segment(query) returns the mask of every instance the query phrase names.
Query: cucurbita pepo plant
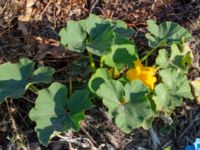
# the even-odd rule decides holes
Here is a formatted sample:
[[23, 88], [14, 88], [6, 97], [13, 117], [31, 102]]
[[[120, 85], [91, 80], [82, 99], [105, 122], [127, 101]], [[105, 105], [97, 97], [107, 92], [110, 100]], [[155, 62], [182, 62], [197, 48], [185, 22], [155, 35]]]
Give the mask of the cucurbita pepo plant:
[[[83, 53], [88, 52], [91, 66], [93, 72], [88, 83], [88, 89], [78, 90], [73, 93], [72, 96], [68, 97], [66, 85], [56, 82], [52, 83], [52, 77], [55, 72], [53, 68], [47, 67], [40, 67], [35, 70], [33, 62], [27, 58], [22, 59], [16, 64], [7, 63], [0, 65], [0, 102], [4, 102], [7, 98], [18, 99], [29, 89], [38, 95], [34, 106], [29, 113], [30, 119], [36, 122], [36, 130], [39, 140], [43, 145], [47, 145], [53, 137], [69, 130], [78, 131], [80, 127], [79, 122], [84, 119], [84, 111], [92, 108], [91, 98], [90, 94], [96, 95], [97, 99], [101, 99], [108, 111], [108, 116], [112, 118], [118, 128], [120, 128], [123, 132], [128, 133], [132, 132], [136, 128], [143, 127], [145, 130], [151, 128], [153, 120], [161, 115], [169, 116], [173, 112], [175, 108], [182, 105], [183, 99], [193, 99], [189, 82], [187, 78], [188, 67], [192, 64], [192, 53], [186, 44], [192, 37], [186, 29], [173, 22], [165, 22], [158, 25], [152, 20], [147, 20], [147, 31], [146, 36], [150, 49], [144, 56], [140, 56], [137, 48], [132, 38], [135, 31], [127, 26], [125, 22], [118, 20], [102, 19], [95, 15], [91, 14], [88, 18], [78, 21], [73, 21], [69, 20], [66, 27], [62, 28], [60, 32], [61, 44], [69, 50], [73, 52]], [[51, 83], [49, 87], [39, 90], [34, 86], [40, 83]], [[158, 51], [154, 64], [148, 67], [149, 62], [148, 58]], [[94, 55], [99, 60], [94, 62]]]

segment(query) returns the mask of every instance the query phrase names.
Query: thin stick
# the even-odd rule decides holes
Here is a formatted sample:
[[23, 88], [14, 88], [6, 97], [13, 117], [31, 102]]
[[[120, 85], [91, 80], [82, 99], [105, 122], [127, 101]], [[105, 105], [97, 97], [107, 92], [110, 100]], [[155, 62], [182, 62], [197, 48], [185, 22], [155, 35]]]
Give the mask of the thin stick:
[[51, 0], [47, 3], [47, 4], [43, 10], [40, 14], [40, 16], [42, 16], [51, 3], [53, 1]]
[[7, 7], [8, 1], [9, 0], [7, 0], [5, 4], [0, 13], [1, 15]]
[[67, 142], [76, 144], [84, 148], [88, 148], [89, 147], [85, 144], [78, 141], [84, 140], [88, 141], [92, 146], [93, 149], [95, 150], [96, 148], [90, 140], [86, 138], [76, 138], [72, 139], [68, 137], [60, 135], [60, 134], [55, 135], [61, 139], [61, 141], [66, 141]]
[[179, 139], [183, 137], [185, 133], [189, 130], [196, 121], [200, 120], [200, 114], [199, 114], [195, 117], [194, 121], [193, 119], [189, 126], [185, 129], [179, 137], [178, 136]]
[[34, 93], [37, 94], [39, 90], [37, 87], [32, 84], [32, 86], [31, 84], [28, 88]]
[[13, 116], [11, 111], [10, 110], [9, 104], [8, 103], [8, 99], [6, 99], [6, 104], [8, 111], [9, 116], [11, 121], [14, 134], [15, 135], [16, 145], [20, 147], [17, 148], [20, 149], [22, 148], [23, 150], [27, 150], [26, 146], [23, 144], [23, 141], [20, 134], [19, 135], [18, 130], [16, 124], [16, 123]]
[[99, 1], [100, 0], [96, 0], [91, 7], [90, 12], [91, 14], [93, 11], [93, 10]]
[[156, 133], [153, 128], [154, 127], [150, 128], [150, 134], [152, 138], [153, 145], [153, 149], [156, 150], [157, 150], [159, 145], [160, 145], [160, 141]]

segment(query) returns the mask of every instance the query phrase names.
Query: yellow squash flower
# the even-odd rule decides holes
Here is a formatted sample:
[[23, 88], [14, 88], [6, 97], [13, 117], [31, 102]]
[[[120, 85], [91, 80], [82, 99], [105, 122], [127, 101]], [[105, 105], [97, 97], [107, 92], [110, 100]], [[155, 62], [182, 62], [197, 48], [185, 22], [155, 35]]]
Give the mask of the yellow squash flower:
[[157, 68], [153, 67], [147, 67], [143, 66], [143, 65], [140, 60], [136, 60], [134, 63], [135, 65], [135, 69], [130, 69], [126, 72], [126, 76], [128, 80], [132, 81], [133, 80], [139, 80], [143, 81], [144, 84], [152, 90], [154, 89], [154, 85], [156, 81], [155, 72], [156, 74]]

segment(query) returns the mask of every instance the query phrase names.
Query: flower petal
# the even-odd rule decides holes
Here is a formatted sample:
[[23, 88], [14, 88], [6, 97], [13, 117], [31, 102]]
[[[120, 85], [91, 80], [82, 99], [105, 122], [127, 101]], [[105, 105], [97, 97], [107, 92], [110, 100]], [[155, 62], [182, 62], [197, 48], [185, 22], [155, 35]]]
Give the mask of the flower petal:
[[131, 69], [127, 71], [126, 74], [127, 79], [132, 81], [133, 80], [139, 79], [137, 70], [135, 69]]
[[152, 90], [154, 89], [154, 86], [156, 82], [156, 78], [155, 76], [156, 72], [158, 69], [159, 68], [151, 67], [144, 67], [140, 60], [137, 60], [133, 63], [135, 63], [135, 69], [131, 69], [126, 72], [126, 76], [128, 80], [135, 80], [139, 79], [148, 87]]

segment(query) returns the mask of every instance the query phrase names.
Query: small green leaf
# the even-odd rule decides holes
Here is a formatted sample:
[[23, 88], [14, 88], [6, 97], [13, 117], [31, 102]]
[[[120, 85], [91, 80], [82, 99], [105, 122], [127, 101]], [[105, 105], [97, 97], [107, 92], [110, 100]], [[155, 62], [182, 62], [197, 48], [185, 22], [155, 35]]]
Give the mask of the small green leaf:
[[42, 66], [44, 67], [39, 67], [38, 69], [33, 72], [33, 75], [31, 80], [34, 84], [35, 82], [37, 83], [39, 82], [48, 83], [52, 81], [52, 77], [55, 72], [55, 70], [53, 68], [49, 67], [48, 67]]
[[67, 101], [67, 88], [63, 85], [59, 83], [55, 82], [53, 83], [52, 83], [50, 87], [46, 89], [43, 89], [38, 92], [38, 96], [35, 103], [35, 107], [31, 109], [30, 113], [29, 114], [30, 119], [36, 122], [36, 126], [35, 129], [37, 133], [38, 137], [40, 141], [43, 145], [47, 145], [49, 141], [54, 135], [57, 132], [63, 132], [71, 128], [72, 124], [72, 121], [67, 113], [66, 114], [65, 108]]
[[69, 48], [69, 50], [81, 53], [86, 49], [85, 44], [85, 40], [87, 36], [86, 32], [84, 31], [83, 30], [79, 22], [74, 21], [70, 20], [69, 20], [67, 24], [67, 28], [62, 28], [59, 34], [61, 38], [61, 44], [68, 48]]
[[97, 69], [95, 74], [93, 74], [88, 83], [88, 88], [89, 86], [90, 91], [97, 94], [97, 90], [99, 89], [100, 85], [104, 83], [106, 80], [111, 79], [110, 75], [107, 69], [105, 68], [99, 68]]
[[150, 117], [145, 119], [142, 125], [143, 128], [147, 130], [148, 130], [152, 127], [153, 119], [154, 121], [154, 116], [153, 115]]
[[159, 25], [156, 24], [156, 21], [152, 20], [148, 20], [147, 22], [148, 26], [147, 28], [150, 33], [150, 35], [148, 32], [146, 36], [149, 41], [149, 45], [150, 47], [154, 47], [158, 45], [162, 40], [166, 39], [166, 43], [163, 45], [161, 46], [172, 46], [170, 45], [174, 43], [178, 44], [182, 44], [182, 43], [191, 39], [191, 35], [187, 30], [176, 23], [172, 22], [166, 22], [162, 23]]
[[166, 68], [168, 69], [161, 70], [160, 73], [159, 73], [162, 78], [163, 83], [158, 84], [155, 88], [156, 97], [153, 98], [156, 105], [156, 109], [159, 111], [163, 111], [169, 113], [173, 111], [177, 106], [181, 106], [183, 98], [186, 98], [193, 99], [190, 86], [186, 76], [183, 73], [179, 72], [175, 69], [171, 68]]
[[181, 53], [179, 48], [176, 44], [172, 44], [171, 47], [171, 53], [170, 60], [175, 66], [176, 67], [179, 69], [180, 69], [184, 72], [187, 73], [187, 68], [185, 58], [185, 54], [183, 54]]
[[176, 44], [172, 44], [171, 47], [171, 53], [170, 58], [168, 52], [166, 49], [161, 49], [160, 48], [159, 53], [156, 59], [156, 64], [160, 66], [162, 68], [172, 67], [182, 72], [187, 73], [188, 69], [187, 65], [186, 67], [186, 62], [187, 60], [185, 58], [185, 54], [183, 54], [181, 53], [179, 48]]

